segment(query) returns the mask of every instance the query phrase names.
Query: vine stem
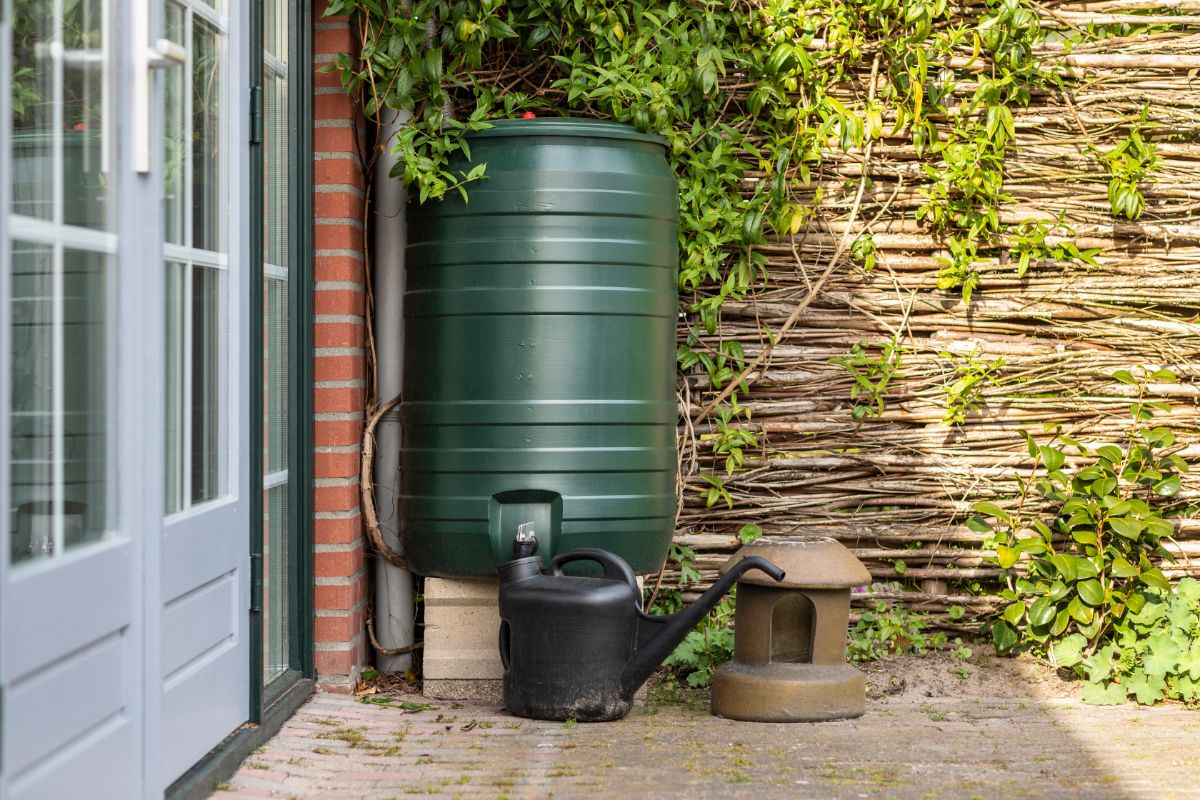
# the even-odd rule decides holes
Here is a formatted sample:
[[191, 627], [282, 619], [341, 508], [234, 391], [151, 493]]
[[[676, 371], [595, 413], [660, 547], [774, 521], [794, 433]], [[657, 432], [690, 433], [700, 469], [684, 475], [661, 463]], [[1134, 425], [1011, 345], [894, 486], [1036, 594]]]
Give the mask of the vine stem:
[[[851, 241], [868, 179], [867, 174], [875, 141], [873, 138], [865, 145], [862, 174], [846, 226], [836, 248], [825, 269], [793, 311], [774, 335], [770, 337], [755, 360], [735, 378], [713, 399], [703, 406], [693, 419], [692, 424], [697, 425], [707, 418], [716, 407], [730, 397], [752, 375], [759, 377], [768, 367], [775, 344], [782, 340], [798, 321], [804, 312], [816, 298], [836, 268], [842, 255]], [[872, 62], [868, 100], [875, 99], [877, 77], [880, 57], [877, 53]]]
[[364, 429], [361, 452], [360, 487], [364, 519], [368, 536], [376, 551], [394, 565], [402, 569], [409, 569], [407, 561], [399, 554], [394, 551], [383, 538], [377, 514], [372, 474], [375, 445], [375, 429], [379, 421], [400, 402], [401, 396], [397, 395], [376, 408], [368, 417]]

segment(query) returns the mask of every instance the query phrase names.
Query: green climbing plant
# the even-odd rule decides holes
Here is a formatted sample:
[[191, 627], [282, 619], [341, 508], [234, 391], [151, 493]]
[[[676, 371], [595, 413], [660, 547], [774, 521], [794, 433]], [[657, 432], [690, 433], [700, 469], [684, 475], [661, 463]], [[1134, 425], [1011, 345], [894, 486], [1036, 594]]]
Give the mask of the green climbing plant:
[[[681, 372], [703, 374], [709, 391], [729, 395], [712, 409], [701, 478], [692, 484], [709, 506], [734, 503], [726, 481], [747, 466], [745, 454], [762, 446], [749, 430], [747, 360], [740, 341], [711, 342], [730, 303], [743, 303], [769, 281], [767, 244], [802, 241], [832, 199], [840, 202], [868, 186], [868, 173], [837, 190], [823, 179], [822, 165], [832, 156], [863, 158], [880, 139], [911, 141], [925, 173], [913, 217], [944, 245], [937, 287], [971, 302], [995, 263], [1020, 273], [1057, 261], [1089, 261], [1096, 253], [1069, 244], [1070, 231], [1038, 221], [1003, 222], [1005, 163], [1017, 132], [1015, 112], [1028, 104], [1033, 91], [1057, 91], [1062, 74], [1039, 47], [1047, 40], [1032, 0], [987, 0], [964, 8], [939, 0], [694, 0], [328, 0], [327, 15], [352, 15], [362, 43], [359, 54], [341, 54], [329, 66], [372, 120], [391, 110], [411, 115], [393, 144], [400, 157], [394, 175], [405, 180], [421, 203], [469, 193], [473, 184], [486, 178], [487, 164], [466, 165], [468, 134], [506, 116], [566, 114], [615, 120], [664, 137], [680, 189], [679, 284], [685, 318], [677, 358]], [[1139, 187], [1151, 180], [1156, 158], [1143, 123], [1123, 143], [1099, 155], [1112, 174], [1113, 212], [1135, 217], [1145, 207]], [[843, 361], [856, 382], [851, 414], [859, 421], [880, 412], [902, 352], [896, 342], [879, 358], [854, 349]], [[850, 215], [843, 257], [869, 273], [876, 268], [875, 240], [864, 220]], [[1073, 28], [1052, 34], [1067, 47], [1099, 33]], [[759, 347], [772, 348], [776, 333], [761, 325]]]
[[[1110, 644], [1151, 599], [1172, 590], [1156, 559], [1171, 559], [1162, 544], [1174, 531], [1166, 515], [1173, 507], [1189, 465], [1172, 449], [1178, 437], [1168, 427], [1153, 425], [1155, 413], [1170, 409], [1167, 403], [1147, 399], [1147, 383], [1175, 381], [1173, 372], [1165, 370], [1116, 371], [1113, 380], [1131, 386], [1138, 393], [1130, 407], [1131, 427], [1123, 442], [1090, 447], [1065, 434], [1059, 426], [1050, 426], [1050, 440], [1042, 444], [1030, 433], [1022, 431], [1033, 465], [1028, 474], [1019, 476], [1019, 494], [1012, 509], [989, 502], [976, 503], [969, 527], [988, 536], [985, 547], [995, 548], [995, 563], [1007, 572], [1002, 597], [1008, 603], [990, 628], [997, 651], [1008, 652], [1022, 646], [1048, 657], [1064, 653], [1061, 642], [1077, 644], [1081, 660]], [[1038, 496], [1054, 511], [1048, 517], [1033, 504]], [[1067, 665], [1083, 663], [1072, 657]], [[1073, 451], [1076, 463], [1067, 463]]]

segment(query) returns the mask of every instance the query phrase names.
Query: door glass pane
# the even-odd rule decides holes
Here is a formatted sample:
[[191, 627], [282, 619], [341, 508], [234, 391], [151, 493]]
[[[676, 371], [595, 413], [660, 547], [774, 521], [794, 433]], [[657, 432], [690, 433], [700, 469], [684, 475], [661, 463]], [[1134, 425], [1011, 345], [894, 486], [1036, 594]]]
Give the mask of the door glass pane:
[[54, 132], [60, 128], [54, 123], [59, 108], [54, 101], [56, 94], [56, 76], [55, 61], [47, 57], [55, 41], [53, 16], [47, 7], [49, 3], [26, 3], [15, 4], [12, 25], [12, 54], [13, 58], [12, 89], [12, 213], [50, 220], [53, 216]]
[[266, 490], [264, 494], [263, 589], [264, 613], [268, 624], [264, 625], [264, 683], [269, 683], [287, 670], [290, 665], [289, 638], [290, 583], [289, 578], [291, 560], [290, 547], [290, 530], [288, 510], [288, 487], [285, 483]]
[[107, 176], [102, 172], [102, 147], [104, 131], [103, 106], [103, 49], [101, 19], [102, 0], [80, 0], [62, 3], [63, 16], [61, 38], [63, 44], [62, 67], [62, 121], [61, 125], [63, 178], [63, 219], [65, 223], [99, 229], [105, 227], [106, 215]]
[[292, 552], [293, 527], [288, 506], [289, 478], [289, 403], [290, 399], [289, 282], [289, 187], [290, 183], [289, 148], [288, 0], [265, 0], [264, 7], [263, 75], [264, 99], [263, 187], [264, 321], [264, 441], [264, 531], [262, 545], [264, 556], [264, 668], [264, 684], [286, 673], [292, 662], [290, 627], [291, 620], [289, 596], [293, 583], [289, 578], [294, 567]]
[[166, 284], [166, 513], [174, 513], [222, 496], [227, 488], [224, 478], [228, 456], [226, 418], [229, 405], [227, 319], [228, 311], [227, 238], [230, 178], [227, 171], [228, 122], [221, 108], [227, 94], [225, 62], [226, 32], [200, 9], [201, 0], [168, 0], [165, 7], [165, 33], [171, 40], [190, 43], [187, 68], [165, 71], [164, 223]]
[[12, 5], [13, 78], [10, 88], [12, 136], [0, 145], [11, 148], [13, 201], [9, 226], [16, 234], [11, 246], [12, 272], [6, 295], [11, 314], [11, 387], [10, 392], [11, 458], [10, 550], [14, 563], [55, 556], [75, 546], [100, 539], [109, 528], [108, 474], [109, 448], [110, 301], [109, 268], [115, 246], [105, 153], [108, 62], [111, 49], [103, 13], [109, 4], [101, 0], [23, 0]]
[[101, 538], [107, 528], [107, 457], [108, 361], [106, 256], [96, 253], [17, 241], [13, 245], [11, 434], [12, 556], [14, 563], [43, 556]]
[[11, 428], [12, 558], [14, 563], [47, 555], [54, 550], [53, 522], [54, 486], [54, 374], [53, 247], [14, 242], [12, 257], [12, 279]]
[[165, 492], [167, 513], [177, 512], [186, 507], [185, 472], [183, 465], [186, 430], [184, 426], [186, 389], [183, 372], [185, 339], [184, 330], [186, 319], [184, 308], [186, 298], [183, 284], [187, 268], [182, 262], [167, 261], [166, 266], [166, 287], [165, 310], [166, 323], [165, 350], [166, 377], [165, 386], [166, 449]]
[[193, 232], [191, 246], [198, 249], [221, 252], [225, 250], [226, 202], [221, 111], [224, 71], [222, 51], [224, 40], [220, 33], [206, 21], [193, 13], [192, 62], [192, 204]]
[[264, 404], [265, 412], [264, 473], [268, 476], [288, 469], [288, 403], [289, 375], [288, 352], [288, 281], [268, 277], [265, 281], [265, 308], [264, 333], [265, 337], [264, 372]]
[[[172, 244], [185, 244], [185, 217], [186, 201], [185, 168], [188, 156], [188, 139], [184, 136], [188, 97], [186, 91], [187, 85], [185, 69], [174, 68], [160, 71], [164, 84], [165, 106], [165, 147], [163, 167], [164, 183], [164, 240]], [[186, 42], [185, 10], [176, 3], [168, 2], [165, 6], [164, 34], [169, 40], [175, 42]]]
[[220, 413], [224, 391], [223, 337], [222, 310], [224, 306], [222, 294], [222, 271], [215, 269], [192, 267], [191, 316], [192, 339], [190, 348], [191, 388], [190, 426], [191, 430], [191, 466], [190, 499], [193, 505], [217, 497], [220, 493], [220, 468], [224, 453], [221, 446]]

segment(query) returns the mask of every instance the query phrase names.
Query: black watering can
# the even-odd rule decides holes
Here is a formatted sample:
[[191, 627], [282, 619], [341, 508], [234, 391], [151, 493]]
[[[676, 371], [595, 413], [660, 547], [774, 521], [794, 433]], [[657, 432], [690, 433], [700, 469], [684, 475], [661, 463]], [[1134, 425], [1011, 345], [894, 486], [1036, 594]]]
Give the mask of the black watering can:
[[[618, 556], [600, 549], [579, 549], [559, 554], [543, 571], [541, 559], [530, 554], [537, 548], [531, 532], [521, 531], [515, 545], [519, 557], [502, 565], [499, 571], [500, 653], [504, 669], [503, 687], [507, 711], [520, 717], [551, 720], [601, 721], [619, 719], [630, 711], [634, 694], [693, 627], [717, 603], [745, 570], [758, 568], [776, 580], [783, 580], [784, 571], [760, 556], [743, 559], [689, 607], [671, 616], [651, 616], [641, 611], [641, 594], [631, 567]], [[604, 569], [602, 578], [564, 575], [563, 566], [580, 561], [596, 562]]]

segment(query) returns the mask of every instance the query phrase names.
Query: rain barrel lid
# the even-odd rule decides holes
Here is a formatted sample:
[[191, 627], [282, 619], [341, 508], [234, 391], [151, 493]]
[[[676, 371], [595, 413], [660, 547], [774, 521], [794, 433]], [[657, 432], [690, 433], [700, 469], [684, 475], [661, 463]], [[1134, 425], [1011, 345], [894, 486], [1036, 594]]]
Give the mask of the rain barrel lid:
[[527, 119], [500, 119], [487, 121], [494, 127], [471, 132], [470, 138], [511, 138], [529, 136], [547, 136], [620, 139], [647, 142], [665, 147], [669, 145], [666, 139], [654, 134], [643, 133], [630, 126], [619, 123], [585, 118], [563, 117], [538, 117]]

